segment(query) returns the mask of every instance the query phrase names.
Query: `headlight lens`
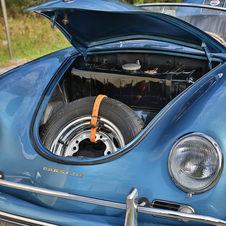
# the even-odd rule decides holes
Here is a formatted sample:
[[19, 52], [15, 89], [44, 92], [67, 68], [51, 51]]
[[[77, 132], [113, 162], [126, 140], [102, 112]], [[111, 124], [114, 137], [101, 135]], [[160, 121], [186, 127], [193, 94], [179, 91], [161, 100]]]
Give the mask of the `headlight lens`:
[[205, 191], [213, 187], [219, 179], [222, 167], [222, 153], [219, 146], [213, 138], [202, 133], [193, 133], [185, 136], [180, 139], [175, 143], [171, 149], [168, 160], [168, 169], [170, 174], [173, 181], [178, 187], [187, 192], [192, 193], [197, 193]]

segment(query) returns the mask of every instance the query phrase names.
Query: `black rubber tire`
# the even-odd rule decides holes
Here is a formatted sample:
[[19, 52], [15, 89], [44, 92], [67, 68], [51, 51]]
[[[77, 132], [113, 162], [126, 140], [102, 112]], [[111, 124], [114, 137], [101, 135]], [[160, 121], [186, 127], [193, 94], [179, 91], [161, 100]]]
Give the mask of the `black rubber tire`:
[[[138, 115], [130, 108], [126, 105], [121, 102], [111, 98], [104, 98], [101, 102], [98, 115], [107, 119], [116, 126], [117, 126], [123, 136], [125, 143], [126, 144], [133, 140], [142, 130], [145, 126], [144, 123]], [[87, 98], [82, 98], [72, 102], [67, 105], [63, 107], [52, 117], [50, 119], [43, 127], [40, 132], [40, 137], [44, 145], [49, 149], [53, 141], [61, 130], [63, 128], [71, 121], [78, 117], [88, 115], [88, 116], [92, 115], [92, 111], [94, 103], [96, 97], [85, 97]]]

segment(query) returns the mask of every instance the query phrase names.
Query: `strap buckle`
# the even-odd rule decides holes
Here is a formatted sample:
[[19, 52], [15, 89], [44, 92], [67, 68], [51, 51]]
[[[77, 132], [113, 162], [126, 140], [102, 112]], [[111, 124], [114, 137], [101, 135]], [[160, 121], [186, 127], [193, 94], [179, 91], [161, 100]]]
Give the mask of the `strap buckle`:
[[103, 98], [108, 97], [105, 95], [98, 95], [95, 100], [93, 107], [93, 109], [91, 119], [91, 123], [90, 121], [91, 126], [90, 141], [91, 142], [96, 143], [95, 137], [96, 137], [97, 124], [98, 118], [98, 114], [101, 102], [102, 102]]

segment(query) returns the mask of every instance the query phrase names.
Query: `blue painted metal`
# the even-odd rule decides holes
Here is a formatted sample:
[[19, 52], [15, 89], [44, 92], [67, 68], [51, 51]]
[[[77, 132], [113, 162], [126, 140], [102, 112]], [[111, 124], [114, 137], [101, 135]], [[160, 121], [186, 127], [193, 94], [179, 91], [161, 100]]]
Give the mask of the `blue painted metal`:
[[191, 3], [196, 4], [203, 4], [204, 2], [204, 0], [186, 0], [182, 2], [185, 3], [190, 3], [193, 4]]
[[[226, 202], [222, 201], [225, 197], [226, 177], [225, 165], [221, 177], [214, 188], [204, 193], [195, 195], [189, 199], [186, 194], [174, 185], [168, 173], [167, 164], [169, 151], [176, 140], [185, 134], [193, 132], [203, 132], [214, 138], [220, 146], [225, 157], [226, 153], [226, 107], [225, 103], [226, 95], [226, 64], [220, 65], [177, 97], [163, 109], [139, 136], [129, 145], [114, 155], [116, 158], [101, 164], [87, 165], [76, 165], [75, 159], [69, 159], [70, 164], [61, 164], [62, 157], [55, 156], [44, 148], [39, 139], [38, 130], [39, 122], [46, 103], [49, 99], [53, 89], [76, 57], [77, 51], [73, 47], [49, 55], [28, 63], [7, 73], [0, 77], [0, 169], [6, 174], [6, 180], [76, 194], [125, 203], [128, 192], [132, 187], [136, 187], [139, 193], [139, 197], [146, 197], [150, 200], [159, 199], [188, 204], [193, 206], [198, 214], [203, 214], [222, 219], [226, 219]], [[124, 211], [51, 197], [26, 192], [8, 188], [0, 187], [0, 211], [6, 212], [63, 225], [94, 225], [119, 225], [123, 224], [125, 215]], [[139, 219], [139, 225], [173, 225], [172, 221], [158, 218], [148, 215], [140, 214]], [[203, 52], [195, 50], [197, 57], [203, 57]], [[133, 149], [127, 152], [130, 145], [134, 145]], [[61, 170], [61, 173], [54, 173], [54, 169]], [[57, 161], [51, 161], [48, 157], [54, 157]], [[91, 160], [81, 160], [80, 162], [86, 163]], [[170, 17], [162, 17], [163, 21]], [[30, 129], [34, 121], [34, 129]], [[102, 157], [98, 159], [108, 159], [108, 157]], [[217, 76], [222, 72], [224, 76]], [[182, 223], [175, 222], [175, 226]], [[30, 139], [34, 136], [35, 142]], [[120, 3], [120, 8], [125, 5]], [[174, 51], [178, 48], [175, 44]], [[102, 51], [107, 50], [102, 46]], [[220, 46], [220, 52], [224, 52]], [[51, 3], [46, 3], [46, 7]], [[104, 3], [109, 1], [100, 1]], [[195, 30], [193, 34], [197, 34]], [[201, 30], [198, 34], [202, 34]]]
[[59, 9], [62, 10], [69, 10], [74, 9], [83, 10], [104, 11], [113, 12], [111, 11], [119, 12], [132, 11], [130, 12], [137, 11], [142, 11], [142, 9], [140, 9], [133, 5], [118, 1], [106, 0], [78, 0], [70, 2], [64, 2], [61, 0], [57, 0], [53, 1], [50, 1], [30, 8], [24, 11], [35, 11], [39, 12], [46, 11], [54, 11]]
[[[198, 214], [207, 214], [214, 217], [226, 218], [225, 210], [225, 203], [221, 201], [226, 182], [224, 169], [221, 178], [216, 186], [210, 191], [188, 198], [185, 193], [178, 189], [171, 180], [167, 168], [167, 159], [170, 148], [177, 139], [184, 134], [196, 131], [203, 132], [213, 137], [220, 145], [225, 156], [226, 142], [224, 138], [226, 133], [225, 106], [224, 102], [226, 93], [226, 77], [218, 78], [218, 74], [226, 70], [225, 65], [219, 67], [174, 100], [166, 108], [171, 107], [166, 115], [149, 131], [152, 124], [136, 138], [135, 143], [142, 138], [142, 142], [138, 143], [131, 151], [112, 161], [97, 165], [84, 166], [72, 165], [65, 165], [50, 161], [37, 153], [32, 144], [29, 131], [35, 111], [42, 95], [53, 75], [63, 65], [56, 77], [56, 81], [60, 79], [62, 71], [66, 70], [68, 64], [66, 60], [74, 52], [71, 48], [29, 63], [6, 74], [0, 80], [0, 103], [1, 109], [0, 120], [1, 124], [0, 133], [1, 153], [0, 164], [6, 175], [6, 180], [77, 194], [115, 201], [124, 202], [128, 191], [134, 186], [138, 189], [140, 197], [146, 197], [151, 200], [160, 199], [189, 204], [195, 208]], [[20, 191], [15, 193], [14, 189], [1, 188], [3, 199], [8, 197], [5, 193], [32, 203], [39, 206], [34, 206], [29, 210], [30, 204], [20, 202], [21, 209], [16, 207], [10, 210], [6, 205], [1, 205], [0, 210], [13, 212], [20, 215], [23, 209], [27, 216], [39, 218], [33, 210], [38, 210], [40, 205], [54, 210], [45, 212], [49, 221], [65, 225], [73, 225], [72, 222], [62, 223], [65, 219], [63, 211], [90, 214], [88, 218], [90, 220], [94, 214], [104, 216], [113, 216], [106, 221], [112, 226], [116, 215], [121, 223], [125, 213], [122, 211], [104, 207], [97, 207], [90, 204], [79, 203]], [[151, 222], [155, 224], [168, 224], [172, 221], [141, 215], [140, 222]], [[44, 167], [61, 170], [72, 173], [84, 174], [83, 178], [44, 171]], [[71, 219], [73, 214], [66, 213], [66, 218]], [[76, 215], [72, 218], [79, 221], [80, 215]], [[15, 198], [11, 198], [12, 202], [19, 201]], [[60, 219], [52, 217], [56, 214]], [[83, 220], [88, 226], [88, 221]], [[62, 212], [56, 212], [59, 208]], [[48, 94], [45, 98], [49, 99]]]
[[0, 209], [5, 211], [5, 212], [24, 217], [31, 219], [34, 219], [34, 217], [38, 220], [49, 223], [54, 222], [59, 225], [78, 226], [85, 225], [89, 226], [93, 226], [95, 221], [95, 225], [100, 226], [106, 226], [111, 225], [116, 226], [123, 225], [124, 221], [122, 218], [117, 217], [105, 216], [101, 216], [89, 214], [86, 215], [82, 214], [77, 214], [66, 212], [59, 211], [39, 206], [22, 200], [14, 197], [7, 194], [1, 193], [0, 196], [1, 205], [5, 207]]
[[[190, 9], [185, 7], [181, 7], [177, 12], [177, 15], [178, 17], [186, 15], [188, 16], [189, 15], [201, 15], [202, 11], [202, 10], [201, 6], [200, 8], [190, 8]], [[198, 4], [202, 5], [204, 2], [204, 0], [186, 0], [182, 3], [187, 3], [192, 5], [193, 4]], [[224, 11], [220, 11], [222, 12], [219, 12], [220, 17], [221, 16], [225, 16], [226, 14], [226, 12]], [[225, 11], [226, 3], [225, 5], [225, 2], [223, 6], [222, 6]], [[214, 7], [218, 8], [222, 8], [218, 5]], [[212, 6], [210, 5], [206, 5], [210, 7]], [[219, 1], [220, 3], [222, 2], [220, 1]]]
[[[45, 3], [41, 5], [28, 9], [28, 10], [42, 14], [51, 20], [55, 16], [55, 12], [58, 11], [58, 16], [56, 19], [56, 25], [74, 46], [85, 56], [88, 48], [103, 44], [119, 41], [145, 39], [162, 41], [179, 44], [198, 49], [202, 49], [202, 43], [204, 40], [210, 52], [225, 52], [225, 47], [204, 32], [195, 27], [190, 24], [168, 15], [151, 12], [135, 6], [120, 2], [111, 0], [77, 0], [69, 3], [58, 0]], [[63, 21], [65, 11], [68, 11], [68, 17], [69, 23], [65, 25]]]

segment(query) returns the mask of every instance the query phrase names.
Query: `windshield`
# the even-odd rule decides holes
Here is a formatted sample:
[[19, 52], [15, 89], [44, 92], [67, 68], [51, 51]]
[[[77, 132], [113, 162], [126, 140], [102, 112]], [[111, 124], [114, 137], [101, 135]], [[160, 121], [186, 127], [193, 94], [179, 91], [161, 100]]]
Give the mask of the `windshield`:
[[226, 15], [225, 0], [220, 2], [217, 6], [212, 4], [218, 1], [214, 1], [206, 0], [203, 5], [194, 4], [188, 3], [175, 3], [175, 6], [171, 3], [167, 4], [167, 3], [152, 4], [148, 4], [138, 5], [150, 11], [158, 12], [174, 16], [183, 20], [199, 28], [207, 33], [213, 37], [218, 41], [224, 45], [226, 45]]

